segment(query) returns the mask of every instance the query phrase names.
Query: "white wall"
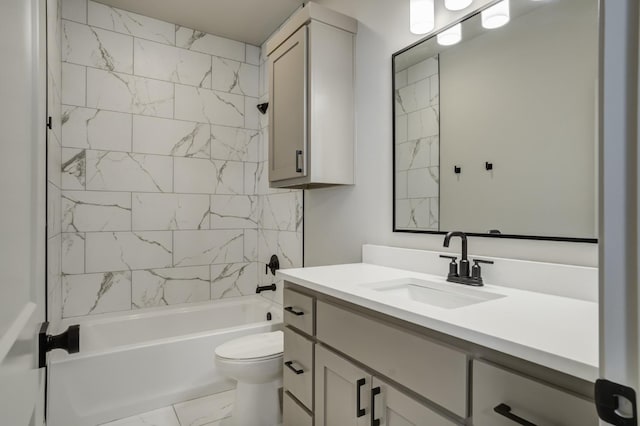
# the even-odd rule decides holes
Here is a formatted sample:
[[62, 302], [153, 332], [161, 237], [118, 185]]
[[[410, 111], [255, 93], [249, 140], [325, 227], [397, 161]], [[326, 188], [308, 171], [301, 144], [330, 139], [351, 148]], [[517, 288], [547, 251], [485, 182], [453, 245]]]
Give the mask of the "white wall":
[[[402, 247], [440, 250], [443, 237], [438, 235], [392, 233], [392, 117], [391, 54], [420, 38], [408, 31], [408, 0], [319, 0], [318, 3], [359, 19], [359, 28], [356, 40], [356, 120], [357, 142], [356, 185], [352, 187], [317, 189], [305, 192], [305, 265], [310, 266], [335, 263], [357, 262], [361, 260], [361, 246], [364, 242]], [[591, 244], [518, 240], [500, 240], [489, 238], [471, 238], [469, 252], [500, 257], [506, 257], [593, 266], [597, 265], [597, 245]], [[455, 17], [452, 13], [437, 16], [438, 27]], [[449, 250], [460, 250], [457, 241]], [[476, 1], [477, 8], [488, 1]]]

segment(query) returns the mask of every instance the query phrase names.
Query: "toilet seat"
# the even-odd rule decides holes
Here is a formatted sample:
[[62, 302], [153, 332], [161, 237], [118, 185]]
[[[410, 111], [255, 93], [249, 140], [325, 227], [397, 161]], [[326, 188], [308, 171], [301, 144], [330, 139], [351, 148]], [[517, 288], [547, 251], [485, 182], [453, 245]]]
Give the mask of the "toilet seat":
[[235, 339], [218, 346], [215, 350], [215, 354], [217, 358], [239, 362], [245, 361], [250, 362], [254, 362], [260, 360], [266, 360], [276, 358], [282, 356], [284, 343], [283, 340], [284, 336], [282, 331], [255, 334]]

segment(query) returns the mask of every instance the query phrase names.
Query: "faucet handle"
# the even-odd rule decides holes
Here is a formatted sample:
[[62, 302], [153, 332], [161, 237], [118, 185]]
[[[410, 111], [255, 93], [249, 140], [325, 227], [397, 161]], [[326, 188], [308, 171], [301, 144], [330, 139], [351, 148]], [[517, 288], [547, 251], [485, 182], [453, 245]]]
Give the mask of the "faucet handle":
[[481, 274], [481, 269], [480, 264], [494, 264], [494, 262], [492, 261], [480, 259], [473, 259], [474, 264], [473, 265], [471, 269], [471, 278], [479, 283], [481, 286], [483, 282]]
[[455, 256], [446, 255], [440, 254], [439, 257], [442, 258], [450, 259], [454, 261], [457, 260], [457, 257]]
[[474, 264], [479, 266], [478, 264], [482, 263], [483, 264], [494, 264], [494, 261], [479, 259], [473, 259]]
[[445, 255], [441, 254], [440, 257], [443, 258], [447, 259], [451, 259], [451, 261], [449, 264], [449, 269], [448, 278], [457, 277], [459, 276], [458, 271], [458, 264], [456, 263], [457, 257], [455, 256]]

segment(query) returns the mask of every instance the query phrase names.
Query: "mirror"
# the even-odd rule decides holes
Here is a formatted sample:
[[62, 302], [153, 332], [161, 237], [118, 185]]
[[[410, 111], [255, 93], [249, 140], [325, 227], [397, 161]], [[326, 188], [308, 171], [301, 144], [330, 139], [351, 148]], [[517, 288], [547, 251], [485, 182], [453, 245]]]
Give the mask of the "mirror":
[[510, 22], [500, 28], [484, 29], [480, 12], [461, 22], [461, 42], [444, 46], [442, 32], [393, 54], [394, 99], [394, 231], [438, 233], [459, 230], [476, 235], [595, 242], [597, 237], [598, 209], [597, 79], [598, 75], [598, 0], [510, 0]]

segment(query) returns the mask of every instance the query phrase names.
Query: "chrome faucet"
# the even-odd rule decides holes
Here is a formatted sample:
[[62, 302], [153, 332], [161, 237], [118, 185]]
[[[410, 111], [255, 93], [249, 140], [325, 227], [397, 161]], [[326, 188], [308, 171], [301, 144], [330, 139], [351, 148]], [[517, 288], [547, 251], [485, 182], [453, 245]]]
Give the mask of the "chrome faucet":
[[468, 246], [467, 237], [464, 232], [457, 231], [453, 231], [446, 234], [443, 244], [444, 247], [449, 247], [450, 239], [457, 236], [461, 238], [462, 244], [462, 249], [461, 258], [458, 272], [458, 265], [456, 262], [457, 258], [455, 256], [441, 255], [439, 256], [443, 258], [451, 259], [447, 281], [462, 284], [474, 286], [483, 286], [483, 281], [481, 275], [481, 270], [480, 263], [489, 264], [495, 263], [492, 261], [477, 259], [473, 259], [474, 264], [470, 272], [467, 248]]

